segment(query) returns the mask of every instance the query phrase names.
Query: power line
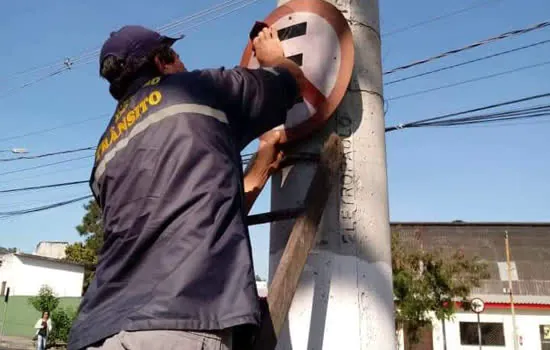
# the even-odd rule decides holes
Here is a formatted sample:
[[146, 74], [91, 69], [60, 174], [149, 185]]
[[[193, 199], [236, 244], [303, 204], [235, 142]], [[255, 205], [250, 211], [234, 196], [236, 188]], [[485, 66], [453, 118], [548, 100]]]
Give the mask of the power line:
[[42, 168], [49, 167], [55, 165], [72, 162], [77, 160], [88, 159], [93, 158], [93, 155], [89, 156], [86, 156], [68, 159], [51, 163], [20, 169], [4, 172], [0, 173], [0, 176], [10, 174], [23, 172], [37, 169]]
[[495, 0], [489, 0], [485, 1], [481, 1], [473, 4], [473, 5], [456, 10], [440, 15], [433, 17], [429, 19], [405, 26], [382, 34], [382, 37], [388, 37], [408, 30], [414, 28], [435, 22], [442, 19], [451, 17], [471, 10], [482, 6], [490, 2], [492, 2]]
[[549, 40], [545, 40], [512, 49], [499, 52], [494, 54], [488, 55], [475, 59], [470, 60], [456, 64], [451, 65], [425, 72], [387, 82], [383, 85], [390, 85], [401, 82], [416, 78], [421, 77], [440, 72], [448, 70], [467, 65], [473, 63], [501, 56], [512, 53], [542, 45], [550, 43], [550, 38]]
[[[44, 75], [29, 81], [21, 85], [9, 89], [1, 95], [0, 93], [0, 98], [5, 97], [20, 89], [31, 86], [39, 82], [72, 69], [76, 66], [85, 65], [94, 62], [96, 57], [100, 50], [101, 49], [96, 49], [82, 53], [80, 57], [70, 58], [66, 58], [62, 64], [55, 65], [53, 64], [48, 65], [48, 67], [58, 66], [57, 69]], [[191, 22], [195, 19], [219, 12], [224, 9], [236, 5], [240, 5], [237, 9], [233, 9], [224, 13], [223, 12], [214, 18], [215, 19], [226, 16], [240, 9], [250, 5], [261, 0], [229, 0], [219, 4], [218, 4], [192, 15], [187, 16], [174, 24], [160, 27], [163, 31], [170, 28], [175, 29], [186, 23]], [[199, 25], [209, 22], [214, 19], [210, 19], [189, 27], [194, 28]], [[40, 67], [39, 67], [23, 72], [44, 70]], [[181, 28], [178, 33], [185, 29]]]
[[475, 48], [484, 45], [514, 36], [522, 35], [530, 32], [544, 28], [550, 26], [550, 21], [539, 23], [527, 28], [506, 32], [497, 36], [488, 38], [478, 42], [473, 43], [469, 45], [459, 48], [455, 49], [424, 59], [391, 69], [383, 73], [385, 75], [395, 73], [395, 72], [407, 69], [439, 59], [455, 54]]
[[56, 130], [84, 123], [89, 121], [103, 119], [110, 115], [108, 114], [103, 114], [97, 117], [93, 117], [74, 122], [59, 125], [55, 127], [43, 129], [31, 132], [26, 133], [3, 138], [0, 138], [0, 142], [4, 142], [13, 140], [45, 133]]
[[31, 208], [22, 210], [0, 212], [0, 219], [4, 219], [15, 216], [33, 213], [52, 209], [57, 208], [92, 198], [92, 195], [83, 196], [63, 201], [57, 202], [52, 204], [41, 206]]
[[416, 124], [430, 122], [449, 118], [461, 115], [472, 113], [495, 108], [501, 107], [534, 100], [550, 97], [550, 93], [541, 94], [520, 98], [521, 99], [510, 100], [476, 108], [457, 112], [450, 113], [439, 116], [429, 118], [420, 120], [414, 122], [402, 123], [394, 126], [386, 127], [385, 130], [387, 132], [398, 130], [410, 127]]
[[30, 187], [16, 188], [4, 190], [0, 190], [0, 193], [8, 193], [17, 192], [28, 191], [44, 189], [50, 188], [63, 187], [76, 185], [81, 184], [89, 183], [89, 180], [85, 180], [81, 181], [77, 181], [60, 183], [47, 185], [34, 186]]
[[[165, 25], [155, 28], [155, 30], [168, 35], [179, 35], [183, 28], [177, 31], [175, 31], [178, 27], [183, 26], [187, 23], [192, 23], [195, 19], [199, 19], [208, 15], [221, 12], [222, 13], [215, 18], [219, 18], [234, 12], [235, 10], [224, 12], [220, 11], [232, 6], [244, 3], [246, 3], [238, 8], [239, 9], [245, 7], [261, 0], [228, 0], [223, 2], [202, 10], [195, 13], [173, 21]], [[97, 56], [100, 51], [100, 47], [84, 51], [80, 56], [76, 56], [75, 58], [69, 59], [73, 67], [78, 66], [85, 65], [96, 61]], [[209, 22], [207, 20], [203, 23]], [[196, 27], [195, 25], [190, 28]]]
[[18, 181], [30, 179], [38, 177], [45, 177], [43, 176], [48, 175], [57, 174], [63, 172], [65, 175], [70, 172], [87, 168], [87, 169], [91, 170], [91, 165], [89, 164], [85, 164], [78, 166], [74, 167], [74, 166], [69, 169], [58, 169], [51, 171], [44, 172], [28, 176], [20, 177], [4, 180], [2, 180], [2, 184]]
[[505, 71], [497, 73], [486, 75], [474, 78], [436, 87], [409, 93], [401, 95], [394, 97], [388, 98], [388, 101], [398, 100], [403, 98], [415, 96], [431, 92], [449, 88], [458, 86], [483, 80], [485, 80], [513, 73], [529, 69], [531, 69], [543, 66], [550, 64], [550, 61], [546, 61], [540, 63], [524, 66], [510, 70]]
[[95, 150], [96, 147], [92, 146], [90, 147], [81, 148], [75, 149], [66, 150], [55, 152], [42, 154], [38, 155], [30, 156], [22, 156], [10, 158], [4, 158], [0, 159], [0, 162], [7, 162], [19, 160], [23, 160], [36, 159], [49, 157], [54, 156], [67, 154], [85, 151], [91, 150]]
[[36, 199], [36, 198], [24, 200], [11, 200], [8, 202], [0, 203], [0, 210], [9, 210], [11, 211], [16, 210], [23, 209], [28, 206], [35, 206], [49, 204], [53, 201], [63, 200], [70, 196], [70, 198], [74, 197], [78, 197], [91, 194], [89, 190], [83, 193], [81, 188], [80, 191], [73, 193], [63, 193], [60, 199], [48, 196], [48, 198]]

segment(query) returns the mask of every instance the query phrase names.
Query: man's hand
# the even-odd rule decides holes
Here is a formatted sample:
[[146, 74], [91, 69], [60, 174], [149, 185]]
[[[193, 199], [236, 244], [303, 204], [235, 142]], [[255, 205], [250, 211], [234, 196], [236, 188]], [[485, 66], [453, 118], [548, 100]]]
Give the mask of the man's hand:
[[270, 27], [264, 28], [252, 42], [258, 61], [262, 67], [272, 67], [279, 66], [287, 69], [296, 80], [300, 94], [304, 91], [306, 84], [304, 74], [300, 67], [293, 61], [285, 57], [281, 41], [279, 40], [277, 31]]
[[264, 138], [260, 138], [259, 145], [255, 161], [252, 167], [259, 169], [266, 169], [269, 177], [273, 172], [279, 169], [280, 164], [284, 155], [280, 149], [281, 131], [269, 132]]
[[285, 58], [283, 48], [281, 42], [278, 37], [277, 31], [270, 27], [267, 27], [260, 31], [258, 35], [252, 42], [256, 55], [257, 59], [261, 66], [265, 66], [269, 67], [273, 66]]
[[246, 211], [249, 212], [253, 204], [261, 191], [267, 182], [272, 173], [279, 169], [282, 160], [284, 155], [280, 149], [281, 131], [277, 131], [275, 132], [271, 132], [261, 139], [256, 155], [252, 158], [244, 176], [244, 186], [246, 205]]

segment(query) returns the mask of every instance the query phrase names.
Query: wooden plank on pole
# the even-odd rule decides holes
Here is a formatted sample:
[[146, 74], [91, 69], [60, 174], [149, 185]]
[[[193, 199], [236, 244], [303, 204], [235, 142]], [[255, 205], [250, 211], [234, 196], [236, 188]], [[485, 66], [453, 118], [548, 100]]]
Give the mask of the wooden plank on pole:
[[343, 147], [339, 137], [334, 132], [324, 144], [319, 163], [308, 191], [304, 203], [304, 212], [297, 218], [269, 289], [267, 300], [269, 312], [264, 312], [262, 323], [254, 348], [258, 350], [270, 350], [275, 348], [277, 338], [284, 324], [308, 256], [315, 242], [316, 232], [332, 187], [337, 182], [339, 171], [343, 161]]

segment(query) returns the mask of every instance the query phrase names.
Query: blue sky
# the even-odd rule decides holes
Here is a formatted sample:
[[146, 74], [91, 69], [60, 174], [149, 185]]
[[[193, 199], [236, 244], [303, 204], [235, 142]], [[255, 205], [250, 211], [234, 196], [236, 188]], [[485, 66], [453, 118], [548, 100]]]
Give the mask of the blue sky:
[[[45, 1], [6, 2], [0, 24], [3, 48], [0, 58], [0, 107], [0, 148], [25, 147], [35, 154], [95, 145], [108, 118], [98, 117], [113, 110], [114, 102], [108, 93], [106, 83], [98, 78], [96, 61], [7, 94], [12, 89], [49, 71], [22, 76], [13, 73], [76, 56], [99, 47], [109, 32], [125, 24], [139, 24], [156, 27], [214, 5], [221, 0], [151, 2], [143, 0], [124, 1], [84, 0], [71, 2], [56, 0]], [[387, 135], [387, 150], [391, 221], [549, 221], [550, 165], [548, 158], [550, 124], [538, 123], [512, 126], [401, 130]], [[420, 0], [420, 2], [398, 1], [381, 1], [381, 24], [384, 33], [477, 3], [483, 6], [393, 35], [383, 36], [383, 63], [385, 70], [514, 29], [522, 28], [548, 19], [550, 4], [547, 0], [516, 1], [508, 0], [476, 1], [450, 1]], [[550, 91], [550, 65], [390, 102], [385, 124], [390, 125]], [[262, 0], [227, 16], [184, 32], [188, 36], [175, 47], [189, 68], [230, 67], [238, 64], [251, 25], [266, 16], [275, 6], [275, 0]], [[76, 241], [79, 237], [75, 229], [83, 214], [82, 202], [70, 206], [35, 214], [0, 220], [0, 246], [15, 247], [30, 252], [40, 240]], [[387, 98], [545, 61], [550, 57], [550, 44], [389, 86], [384, 91]], [[92, 159], [86, 158], [44, 168], [0, 175], [0, 189], [40, 185], [88, 178]], [[495, 43], [390, 76], [387, 81], [549, 38], [550, 28]], [[18, 210], [81, 196], [90, 192], [85, 185], [24, 193], [0, 194], [0, 211]], [[265, 225], [251, 230], [257, 273], [267, 276], [268, 229]], [[86, 156], [92, 153], [78, 153], [59, 157], [0, 164], [0, 173]], [[265, 190], [253, 212], [269, 211], [269, 191]], [[75, 125], [25, 137], [11, 137], [93, 118]]]

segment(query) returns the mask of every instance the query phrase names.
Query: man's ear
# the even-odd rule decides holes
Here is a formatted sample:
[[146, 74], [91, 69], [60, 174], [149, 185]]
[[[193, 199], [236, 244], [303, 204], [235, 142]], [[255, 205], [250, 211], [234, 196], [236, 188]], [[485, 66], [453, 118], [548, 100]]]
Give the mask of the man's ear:
[[157, 54], [154, 58], [155, 65], [159, 73], [164, 73], [165, 69], [165, 65], [160, 59]]

